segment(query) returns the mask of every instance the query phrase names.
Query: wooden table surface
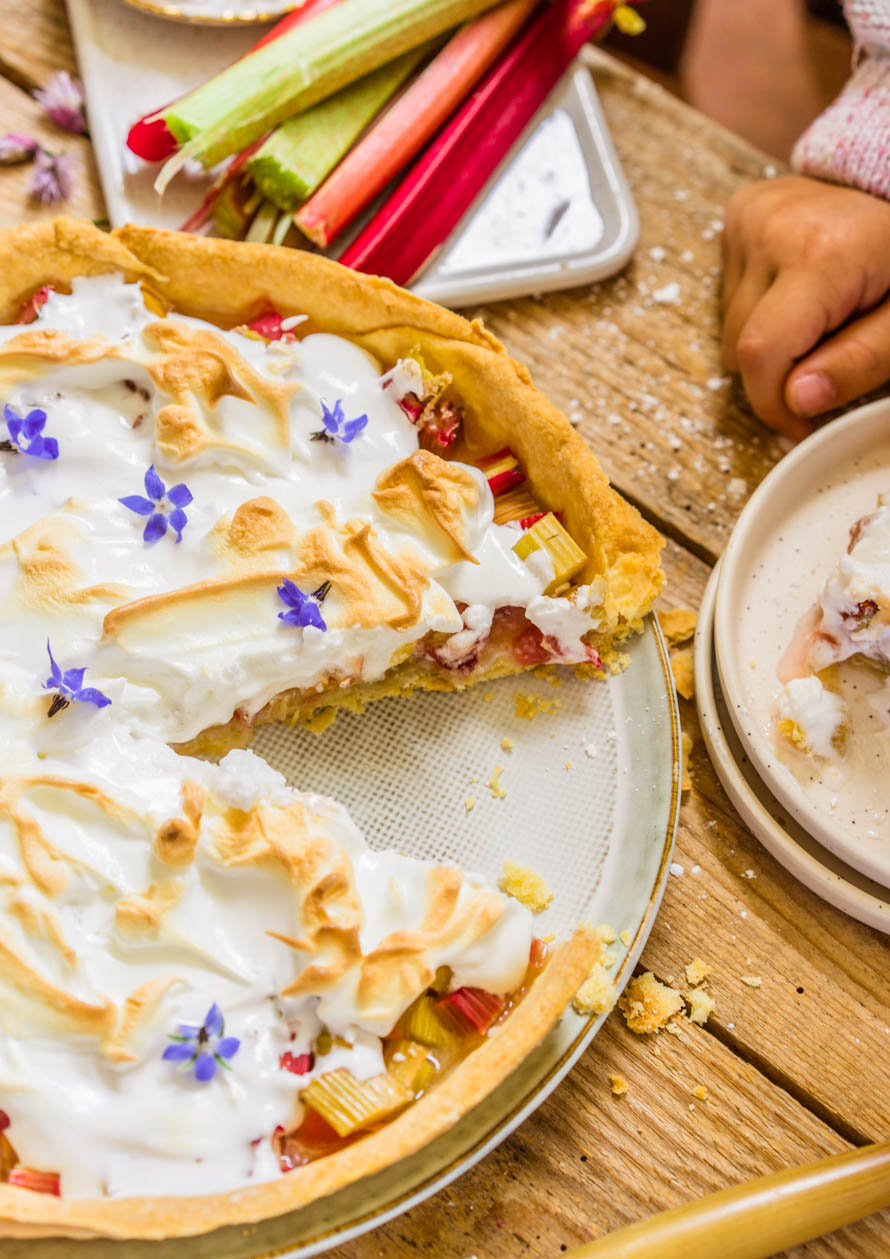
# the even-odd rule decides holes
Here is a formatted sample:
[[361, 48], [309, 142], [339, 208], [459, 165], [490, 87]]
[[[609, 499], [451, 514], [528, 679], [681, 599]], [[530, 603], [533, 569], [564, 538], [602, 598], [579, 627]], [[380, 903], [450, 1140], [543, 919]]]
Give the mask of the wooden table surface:
[[[685, 793], [676, 852], [683, 876], [672, 876], [642, 963], [660, 978], [682, 981], [684, 964], [700, 954], [711, 967], [715, 1010], [705, 1028], [683, 1021], [681, 1036], [632, 1036], [616, 1011], [572, 1075], [518, 1132], [473, 1170], [432, 1200], [334, 1253], [337, 1259], [550, 1257], [628, 1222], [737, 1182], [890, 1135], [890, 942], [818, 900], [779, 867], [740, 822], [709, 764], [692, 703], [682, 703], [683, 726], [693, 738], [692, 789]], [[620, 276], [589, 288], [483, 307], [479, 312], [589, 440], [615, 483], [667, 536], [668, 586], [661, 606], [695, 606], [745, 499], [782, 453], [780, 444], [754, 419], [719, 358], [720, 229], [725, 201], [737, 186], [775, 172], [763, 155], [611, 58], [593, 51], [591, 62], [610, 127], [639, 209], [643, 231], [635, 258]], [[75, 69], [62, 0], [0, 0], [0, 131], [36, 130], [60, 146], [28, 93], [55, 68]], [[873, 1259], [890, 1254], [889, 1212], [793, 1251], [795, 1259]], [[103, 205], [87, 140], [63, 138], [81, 163], [72, 211], [101, 218]], [[25, 170], [0, 169], [0, 226], [42, 213], [24, 202]], [[608, 1073], [621, 1073], [630, 1087], [620, 1099], [609, 1092]], [[707, 1087], [707, 1101], [693, 1096], [699, 1085]], [[760, 988], [741, 979], [762, 976]]]

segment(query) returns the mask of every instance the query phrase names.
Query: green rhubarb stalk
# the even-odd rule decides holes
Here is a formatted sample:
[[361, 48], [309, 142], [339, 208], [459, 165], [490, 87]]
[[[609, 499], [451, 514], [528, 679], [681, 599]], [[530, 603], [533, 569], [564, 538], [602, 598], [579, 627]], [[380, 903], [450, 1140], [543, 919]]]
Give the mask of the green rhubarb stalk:
[[171, 178], [191, 158], [208, 167], [237, 152], [288, 118], [301, 112], [394, 59], [494, 6], [497, 0], [344, 0], [244, 57], [163, 111], [160, 116], [182, 147], [163, 166], [155, 186], [161, 193]]
[[432, 48], [426, 44], [399, 57], [276, 128], [246, 164], [257, 188], [281, 209], [293, 211], [311, 194], [350, 149], [361, 134]]
[[265, 199], [259, 207], [245, 235], [244, 239], [251, 242], [268, 243], [274, 231], [280, 216], [280, 211], [277, 206]]

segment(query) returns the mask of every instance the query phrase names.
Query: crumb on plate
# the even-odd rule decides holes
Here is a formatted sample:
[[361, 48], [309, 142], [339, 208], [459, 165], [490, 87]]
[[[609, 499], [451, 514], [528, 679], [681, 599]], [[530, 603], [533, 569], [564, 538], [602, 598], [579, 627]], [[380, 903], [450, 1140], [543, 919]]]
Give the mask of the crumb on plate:
[[525, 692], [520, 692], [515, 695], [515, 715], [526, 720], [531, 720], [541, 713], [547, 714], [552, 713], [562, 707], [562, 700], [555, 698], [548, 698]]
[[487, 784], [490, 790], [492, 797], [496, 799], [504, 799], [507, 794], [507, 790], [500, 785], [500, 777], [503, 772], [504, 766], [498, 763], [494, 769], [490, 778]]
[[598, 962], [593, 965], [586, 978], [578, 990], [573, 1001], [574, 1008], [581, 1015], [608, 1013], [615, 1006], [618, 994], [614, 984], [604, 966]]
[[533, 913], [538, 914], [548, 907], [554, 896], [542, 876], [529, 868], [505, 859], [503, 867], [504, 872], [499, 882], [499, 886], [504, 893], [518, 901]]

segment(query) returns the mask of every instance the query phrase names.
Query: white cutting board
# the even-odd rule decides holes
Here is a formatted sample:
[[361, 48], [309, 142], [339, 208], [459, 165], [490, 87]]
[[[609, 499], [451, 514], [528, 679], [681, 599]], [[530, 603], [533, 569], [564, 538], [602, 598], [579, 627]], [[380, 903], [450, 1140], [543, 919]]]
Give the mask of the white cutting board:
[[[424, 297], [458, 306], [592, 283], [620, 269], [631, 255], [638, 238], [638, 217], [608, 134], [590, 74], [578, 65], [562, 80], [463, 221], [412, 288]], [[133, 120], [177, 98], [246, 52], [258, 38], [263, 27], [212, 27], [176, 23], [132, 9], [116, 0], [67, 0], [75, 46], [86, 93], [90, 128], [109, 218], [114, 227], [127, 222], [177, 229], [199, 203], [211, 181], [204, 172], [177, 176], [161, 200], [152, 188], [156, 171], [127, 150], [124, 139]]]

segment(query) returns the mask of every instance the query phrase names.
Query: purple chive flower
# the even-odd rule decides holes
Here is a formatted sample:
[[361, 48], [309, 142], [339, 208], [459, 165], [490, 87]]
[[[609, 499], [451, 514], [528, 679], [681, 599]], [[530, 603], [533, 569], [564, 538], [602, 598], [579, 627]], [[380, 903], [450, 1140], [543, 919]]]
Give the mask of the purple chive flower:
[[0, 136], [0, 165], [14, 165], [33, 160], [40, 146], [38, 139], [19, 133], [7, 133]]
[[332, 410], [321, 400], [322, 414], [324, 429], [311, 433], [311, 440], [330, 443], [339, 440], [346, 444], [350, 443], [368, 425], [368, 418], [365, 413], [351, 420], [345, 420], [342, 401], [337, 399]]
[[99, 708], [103, 708], [111, 703], [110, 699], [95, 688], [82, 686], [86, 668], [69, 669], [63, 672], [53, 657], [49, 640], [47, 640], [47, 650], [51, 665], [51, 676], [44, 684], [44, 689], [56, 691], [49, 709], [48, 716], [53, 717], [73, 701], [92, 704]]
[[66, 153], [54, 154], [41, 147], [36, 152], [33, 172], [28, 185], [28, 193], [31, 198], [45, 205], [53, 205], [69, 199], [74, 186], [74, 156]]
[[47, 420], [46, 412], [41, 409], [33, 409], [24, 417], [18, 416], [11, 406], [5, 405], [4, 416], [9, 437], [7, 441], [0, 441], [0, 449], [9, 453], [19, 453], [43, 460], [56, 460], [60, 452], [56, 438], [42, 436]]
[[51, 75], [44, 88], [35, 90], [33, 94], [36, 100], [43, 106], [53, 123], [63, 130], [76, 134], [84, 134], [87, 130], [82, 86], [78, 80], [72, 78], [67, 71], [60, 71]]
[[201, 1025], [179, 1024], [176, 1033], [171, 1033], [170, 1038], [174, 1043], [166, 1047], [162, 1056], [163, 1060], [193, 1066], [195, 1079], [203, 1084], [213, 1079], [219, 1066], [228, 1068], [230, 1059], [236, 1054], [240, 1046], [239, 1038], [224, 1036], [224, 1020], [218, 1005], [214, 1001]]
[[119, 502], [137, 515], [149, 517], [143, 532], [143, 538], [146, 543], [154, 543], [162, 537], [169, 526], [176, 534], [176, 543], [182, 542], [182, 533], [188, 522], [184, 508], [193, 501], [193, 496], [184, 483], [177, 484], [168, 491], [152, 465], [145, 474], [144, 486], [147, 497], [133, 495], [120, 498]]
[[310, 594], [305, 594], [290, 579], [285, 579], [282, 585], [277, 588], [277, 592], [282, 601], [289, 606], [287, 611], [278, 613], [278, 618], [289, 625], [302, 628], [311, 626], [325, 632], [327, 627], [319, 608], [330, 589], [331, 582], [327, 581]]

